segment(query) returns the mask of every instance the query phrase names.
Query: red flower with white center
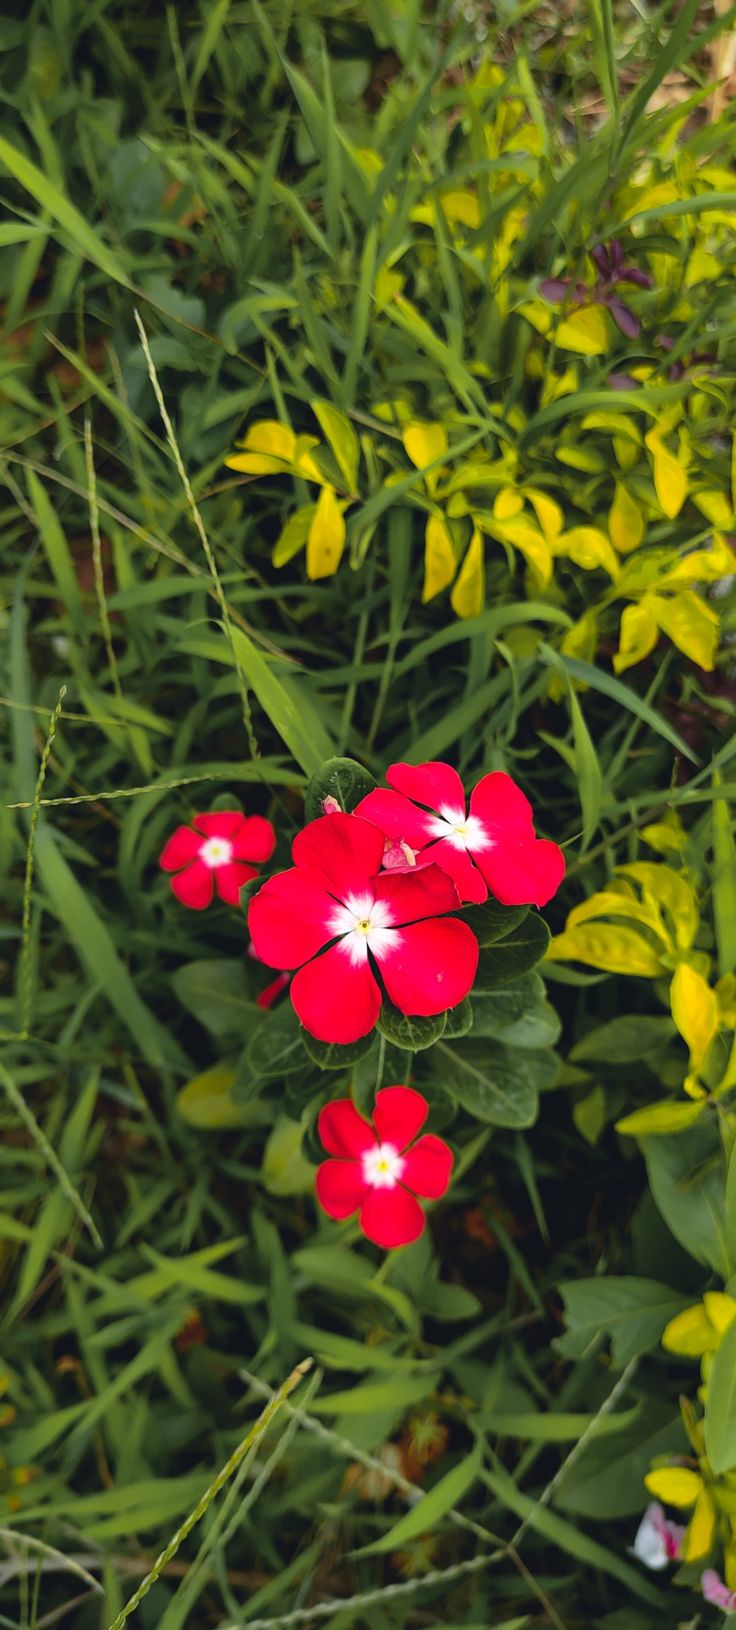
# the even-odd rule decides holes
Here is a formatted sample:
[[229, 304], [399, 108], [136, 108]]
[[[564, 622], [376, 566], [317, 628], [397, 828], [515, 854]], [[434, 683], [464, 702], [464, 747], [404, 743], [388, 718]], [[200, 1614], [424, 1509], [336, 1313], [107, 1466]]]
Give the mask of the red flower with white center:
[[429, 1106], [422, 1094], [404, 1086], [391, 1086], [377, 1092], [372, 1124], [363, 1118], [349, 1099], [334, 1100], [321, 1110], [317, 1127], [324, 1147], [331, 1158], [317, 1168], [316, 1190], [319, 1203], [331, 1218], [342, 1220], [358, 1211], [361, 1230], [371, 1241], [386, 1250], [411, 1243], [422, 1233], [426, 1217], [416, 1197], [439, 1199], [448, 1191], [454, 1158], [448, 1144], [432, 1133], [417, 1137], [426, 1119]]
[[496, 772], [483, 776], [471, 794], [468, 814], [461, 778], [451, 766], [436, 761], [414, 766], [403, 762], [389, 766], [386, 777], [391, 790], [374, 789], [359, 803], [355, 813], [377, 825], [391, 843], [414, 850], [417, 867], [434, 861], [451, 877], [463, 902], [484, 903], [489, 891], [504, 905], [545, 905], [554, 894], [564, 877], [565, 859], [557, 844], [536, 837], [532, 809], [523, 792], [506, 773]]
[[292, 848], [294, 867], [268, 880], [251, 901], [247, 922], [258, 957], [269, 965], [283, 970], [296, 969], [289, 994], [302, 1025], [320, 1041], [347, 1044], [371, 1032], [384, 998], [373, 968], [379, 969], [386, 995], [405, 1016], [430, 1016], [457, 1005], [471, 989], [478, 962], [478, 943], [468, 925], [444, 915], [458, 909], [459, 898], [452, 880], [434, 864], [412, 874], [381, 873], [385, 836], [373, 824], [352, 814], [337, 813], [315, 819], [297, 835]]
[[180, 825], [166, 844], [158, 862], [164, 871], [178, 874], [171, 877], [171, 888], [179, 900], [187, 907], [198, 910], [206, 908], [212, 901], [215, 889], [222, 900], [231, 905], [239, 905], [239, 891], [247, 881], [258, 876], [258, 865], [252, 862], [266, 862], [273, 853], [276, 839], [272, 823], [258, 815], [247, 817], [235, 810], [195, 815], [192, 827]]

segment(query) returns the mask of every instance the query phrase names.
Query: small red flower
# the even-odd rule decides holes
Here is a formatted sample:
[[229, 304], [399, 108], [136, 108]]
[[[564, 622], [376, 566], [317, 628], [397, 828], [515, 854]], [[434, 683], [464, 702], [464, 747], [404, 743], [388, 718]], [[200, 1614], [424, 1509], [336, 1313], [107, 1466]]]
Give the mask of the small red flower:
[[414, 1242], [424, 1230], [425, 1216], [416, 1196], [438, 1200], [448, 1191], [454, 1158], [448, 1144], [432, 1133], [416, 1138], [426, 1120], [429, 1106], [423, 1095], [411, 1088], [399, 1085], [384, 1088], [377, 1093], [372, 1125], [361, 1116], [349, 1098], [327, 1103], [318, 1117], [319, 1135], [326, 1150], [332, 1157], [318, 1168], [316, 1179], [317, 1200], [330, 1217], [341, 1220], [359, 1211], [359, 1225], [368, 1239], [386, 1250]]
[[200, 911], [212, 902], [215, 886], [221, 899], [230, 905], [239, 905], [239, 891], [245, 883], [258, 875], [258, 866], [251, 863], [267, 861], [273, 852], [276, 840], [272, 823], [258, 815], [247, 817], [236, 810], [196, 815], [192, 827], [180, 825], [165, 845], [159, 863], [163, 870], [177, 873], [171, 879], [172, 891], [185, 906]]
[[471, 989], [478, 962], [478, 943], [468, 925], [443, 915], [459, 908], [456, 886], [439, 867], [431, 865], [412, 875], [381, 873], [385, 838], [375, 825], [352, 814], [337, 813], [317, 818], [298, 834], [291, 849], [295, 867], [268, 880], [251, 901], [248, 922], [257, 957], [274, 968], [297, 970], [291, 984], [291, 999], [301, 1023], [316, 1039], [339, 1044], [350, 1043], [372, 1031], [384, 997], [373, 970], [378, 967], [386, 994], [404, 1015], [434, 1015], [457, 1005]]
[[360, 802], [355, 813], [373, 822], [393, 844], [408, 847], [419, 867], [432, 860], [451, 877], [463, 902], [484, 903], [489, 891], [504, 905], [545, 905], [554, 894], [564, 877], [565, 861], [559, 846], [535, 836], [532, 808], [521, 790], [507, 773], [497, 772], [483, 776], [471, 794], [468, 814], [463, 785], [455, 769], [441, 762], [429, 762], [416, 766], [405, 763], [390, 765], [386, 777], [392, 790], [375, 789]]

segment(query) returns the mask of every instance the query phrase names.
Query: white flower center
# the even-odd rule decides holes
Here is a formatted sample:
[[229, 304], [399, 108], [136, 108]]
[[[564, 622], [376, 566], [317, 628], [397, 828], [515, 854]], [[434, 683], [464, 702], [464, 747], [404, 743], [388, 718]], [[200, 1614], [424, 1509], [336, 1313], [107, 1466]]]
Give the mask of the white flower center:
[[430, 817], [431, 835], [435, 838], [449, 840], [455, 847], [472, 851], [493, 847], [494, 842], [484, 824], [478, 817], [466, 814], [464, 809], [442, 806], [439, 813]]
[[384, 1143], [366, 1151], [362, 1157], [362, 1173], [365, 1183], [374, 1188], [393, 1188], [400, 1179], [405, 1166], [405, 1160], [392, 1143]]
[[203, 861], [205, 865], [212, 869], [228, 864], [231, 860], [233, 851], [231, 841], [222, 838], [212, 837], [203, 844], [199, 852], [199, 859]]
[[341, 947], [354, 963], [363, 963], [367, 958], [369, 949], [378, 960], [392, 949], [396, 936], [396, 931], [390, 927], [391, 915], [388, 906], [383, 902], [374, 900], [371, 895], [348, 896], [343, 904], [337, 906], [329, 922], [330, 933], [340, 937]]

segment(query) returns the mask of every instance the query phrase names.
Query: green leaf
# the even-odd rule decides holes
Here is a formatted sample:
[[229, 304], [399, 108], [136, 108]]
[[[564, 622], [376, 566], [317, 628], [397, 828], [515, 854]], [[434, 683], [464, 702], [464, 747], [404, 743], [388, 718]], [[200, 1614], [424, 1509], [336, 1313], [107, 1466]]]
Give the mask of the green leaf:
[[406, 1051], [414, 1053], [431, 1047], [444, 1033], [446, 1022], [446, 1012], [428, 1017], [403, 1015], [388, 999], [384, 997], [376, 1025], [379, 1032], [389, 1043]]
[[173, 974], [171, 982], [176, 995], [184, 1007], [214, 1036], [248, 1036], [260, 1013], [250, 1001], [243, 960], [213, 958], [200, 959], [184, 964]]
[[481, 948], [491, 945], [505, 938], [526, 919], [530, 910], [530, 906], [504, 906], [490, 896], [486, 903], [465, 909], [462, 914], [462, 918], [474, 932]]
[[429, 1490], [382, 1536], [353, 1554], [360, 1556], [385, 1553], [399, 1548], [435, 1527], [447, 1514], [458, 1506], [478, 1476], [483, 1456], [483, 1445], [479, 1442], [472, 1452], [451, 1469]]
[[499, 942], [481, 951], [474, 989], [478, 995], [496, 989], [535, 968], [544, 956], [550, 941], [550, 933], [545, 921], [536, 911], [530, 912], [521, 924]]
[[474, 1029], [476, 1034], [497, 1037], [524, 1015], [538, 1006], [544, 995], [544, 985], [540, 976], [532, 972], [497, 988], [487, 994], [473, 992], [471, 999], [474, 1017]]
[[192, 1079], [177, 1094], [176, 1105], [178, 1112], [188, 1124], [198, 1129], [213, 1131], [257, 1124], [270, 1119], [271, 1111], [265, 1106], [236, 1100], [233, 1093], [236, 1076], [234, 1068], [221, 1065], [215, 1065]]
[[252, 688], [275, 730], [306, 774], [314, 776], [331, 753], [332, 744], [322, 721], [306, 694], [304, 685], [298, 686], [288, 677], [279, 678], [248, 635], [241, 629], [231, 625], [232, 644], [236, 659], [248, 684]]
[[439, 1375], [435, 1373], [414, 1377], [393, 1377], [387, 1381], [371, 1381], [348, 1390], [322, 1395], [312, 1401], [311, 1412], [318, 1415], [345, 1414], [354, 1415], [380, 1413], [384, 1411], [404, 1410], [420, 1402], [433, 1392], [439, 1381]]
[[329, 797], [334, 798], [344, 812], [352, 812], [356, 806], [376, 785], [375, 779], [368, 770], [351, 758], [332, 757], [326, 760], [311, 777], [305, 796], [305, 820], [309, 822], [324, 815], [323, 801]]
[[465, 997], [461, 1003], [456, 1007], [447, 1011], [445, 1027], [443, 1034], [446, 1039], [462, 1037], [470, 1031], [473, 1026], [474, 1019], [473, 1008], [469, 997]]
[[48, 213], [77, 250], [96, 265], [109, 277], [129, 289], [133, 288], [123, 264], [76, 207], [50, 179], [20, 151], [4, 138], [0, 138], [0, 162], [10, 173], [35, 199], [42, 209]]
[[632, 689], [614, 676], [580, 659], [554, 653], [541, 645], [539, 654], [541, 660], [549, 662], [552, 667], [561, 663], [572, 679], [582, 682], [633, 714], [665, 740], [692, 763], [698, 764], [697, 756], [672, 726]]
[[316, 1169], [302, 1154], [303, 1129], [302, 1124], [280, 1115], [268, 1139], [264, 1152], [261, 1170], [261, 1182], [270, 1194], [281, 1196], [299, 1195], [313, 1192]]
[[485, 1123], [508, 1127], [523, 1128], [533, 1124], [537, 1116], [539, 1092], [548, 1089], [556, 1077], [558, 1062], [556, 1055], [548, 1051], [532, 1050], [521, 1052], [504, 1046], [501, 1042], [471, 1039], [450, 1045], [441, 1040], [433, 1059], [433, 1073], [438, 1085], [450, 1091], [467, 1112]]
[[644, 1138], [641, 1143], [654, 1200], [669, 1229], [691, 1257], [711, 1268], [726, 1281], [734, 1270], [736, 1240], [729, 1238], [726, 1215], [724, 1161], [715, 1130], [702, 1116], [685, 1138], [679, 1135]]
[[676, 1028], [669, 1016], [645, 1015], [622, 1015], [591, 1030], [570, 1052], [571, 1060], [599, 1060], [614, 1065], [635, 1063], [648, 1054], [660, 1050], [676, 1033]]
[[736, 1468], [736, 1323], [728, 1327], [721, 1338], [713, 1358], [712, 1367], [709, 1372], [705, 1407], [705, 1438], [706, 1452], [714, 1474], [720, 1475]]
[[256, 1075], [268, 1078], [289, 1075], [302, 1071], [306, 1077], [310, 1064], [305, 1054], [302, 1029], [291, 1005], [267, 1012], [252, 1035], [246, 1054], [247, 1062]]
[[[728, 804], [724, 796], [715, 796], [712, 808], [713, 866], [713, 905], [718, 953], [718, 970], [721, 977], [736, 970], [736, 843], [734, 839], [733, 826]], [[721, 785], [721, 777], [715, 773], [713, 787], [717, 790]]]
[[360, 449], [357, 435], [352, 425], [345, 415], [327, 401], [312, 398], [311, 405], [346, 483], [347, 491], [351, 494], [355, 494], [357, 486]]
[[367, 1054], [373, 1046], [374, 1036], [372, 1032], [356, 1041], [345, 1045], [323, 1042], [314, 1037], [306, 1030], [302, 1028], [301, 1037], [304, 1048], [314, 1063], [326, 1070], [347, 1070]]
[[666, 1286], [652, 1280], [630, 1276], [602, 1276], [560, 1284], [560, 1293], [564, 1300], [567, 1331], [554, 1345], [567, 1357], [580, 1359], [604, 1332], [612, 1337], [612, 1362], [623, 1368], [631, 1359], [657, 1347], [665, 1326], [686, 1304], [685, 1299]]

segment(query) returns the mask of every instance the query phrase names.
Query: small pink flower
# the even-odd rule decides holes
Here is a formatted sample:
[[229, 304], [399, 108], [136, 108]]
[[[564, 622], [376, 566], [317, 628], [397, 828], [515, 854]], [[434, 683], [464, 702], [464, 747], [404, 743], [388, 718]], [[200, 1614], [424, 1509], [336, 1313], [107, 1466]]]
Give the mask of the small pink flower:
[[429, 1106], [421, 1093], [401, 1085], [381, 1089], [376, 1096], [372, 1125], [360, 1115], [350, 1099], [334, 1100], [321, 1110], [318, 1121], [319, 1134], [326, 1150], [332, 1157], [318, 1168], [316, 1179], [317, 1200], [330, 1217], [341, 1220], [358, 1211], [360, 1227], [369, 1240], [387, 1250], [413, 1242], [423, 1232], [425, 1217], [416, 1195], [435, 1200], [445, 1195], [451, 1179], [453, 1156], [447, 1144], [433, 1133], [416, 1138], [426, 1120]]
[[559, 887], [565, 872], [564, 856], [556, 844], [536, 837], [531, 806], [520, 788], [502, 771], [483, 776], [471, 794], [468, 814], [464, 789], [456, 770], [441, 762], [429, 762], [416, 766], [400, 762], [389, 767], [386, 778], [392, 790], [375, 789], [358, 804], [355, 813], [375, 823], [393, 844], [406, 845], [418, 853], [418, 866], [434, 860], [452, 879], [463, 902], [483, 903], [490, 891], [503, 905], [546, 904]]
[[165, 845], [159, 863], [163, 870], [176, 873], [171, 879], [172, 891], [185, 906], [200, 911], [212, 902], [215, 886], [221, 899], [230, 905], [238, 905], [240, 890], [247, 881], [258, 876], [258, 866], [251, 863], [268, 861], [273, 852], [276, 842], [274, 828], [267, 819], [258, 815], [247, 817], [235, 810], [196, 815], [192, 827], [179, 826]]
[[647, 1567], [654, 1570], [661, 1570], [670, 1563], [679, 1559], [685, 1528], [667, 1518], [659, 1502], [652, 1502], [645, 1511], [635, 1537], [632, 1549], [637, 1558]]
[[296, 970], [291, 985], [291, 1000], [302, 1025], [319, 1040], [340, 1044], [353, 1042], [373, 1030], [384, 997], [373, 968], [379, 971], [386, 994], [405, 1016], [432, 1016], [457, 1005], [471, 989], [478, 962], [478, 943], [469, 926], [447, 915], [460, 906], [455, 885], [437, 865], [409, 874], [381, 872], [385, 837], [373, 824], [353, 814], [338, 813], [315, 819], [298, 834], [292, 847], [293, 868], [268, 880], [252, 899], [247, 920], [258, 958], [276, 969]]
[[708, 1569], [703, 1572], [700, 1583], [704, 1599], [710, 1603], [717, 1606], [728, 1614], [736, 1614], [736, 1592], [729, 1589], [714, 1569]]

